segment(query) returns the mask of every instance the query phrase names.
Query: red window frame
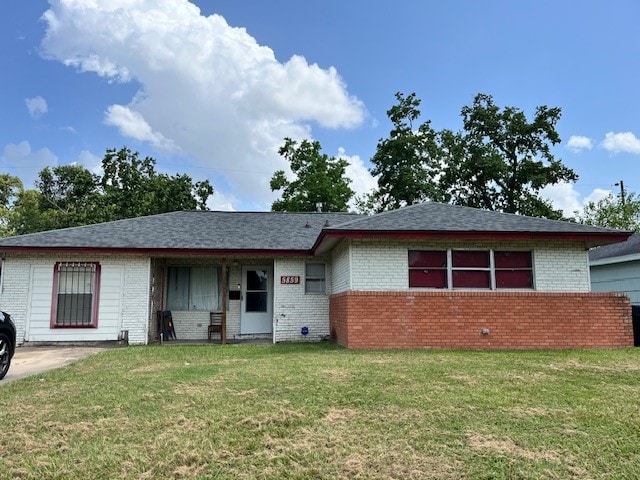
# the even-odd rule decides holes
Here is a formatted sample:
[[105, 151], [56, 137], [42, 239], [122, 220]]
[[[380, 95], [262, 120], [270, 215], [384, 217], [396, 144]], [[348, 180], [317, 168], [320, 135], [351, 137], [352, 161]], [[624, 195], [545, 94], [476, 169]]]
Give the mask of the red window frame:
[[[97, 328], [98, 324], [98, 313], [101, 270], [101, 265], [97, 262], [56, 262], [54, 266], [53, 275], [52, 298], [50, 324], [50, 328]], [[60, 323], [58, 318], [59, 300], [59, 283], [61, 268], [67, 266], [91, 266], [93, 270], [92, 289], [91, 294], [90, 319], [89, 323]], [[74, 292], [69, 293], [74, 295]]]
[[531, 251], [494, 251], [494, 260], [495, 282], [496, 289], [533, 289], [533, 261]]
[[431, 288], [444, 289], [448, 288], [448, 256], [446, 250], [409, 250], [408, 256], [409, 272], [409, 288]]
[[470, 289], [494, 290], [515, 289], [534, 289], [533, 262], [533, 252], [529, 250], [460, 250], [453, 249], [449, 250], [408, 250], [409, 288]]

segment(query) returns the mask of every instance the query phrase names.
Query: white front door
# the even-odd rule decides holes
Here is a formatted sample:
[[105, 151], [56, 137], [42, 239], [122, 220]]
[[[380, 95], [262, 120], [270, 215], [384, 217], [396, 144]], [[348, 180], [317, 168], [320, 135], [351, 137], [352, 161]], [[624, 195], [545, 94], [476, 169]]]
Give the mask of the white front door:
[[273, 290], [272, 267], [268, 266], [244, 266], [242, 269], [242, 284], [241, 319], [240, 334], [268, 334], [272, 333], [272, 299]]

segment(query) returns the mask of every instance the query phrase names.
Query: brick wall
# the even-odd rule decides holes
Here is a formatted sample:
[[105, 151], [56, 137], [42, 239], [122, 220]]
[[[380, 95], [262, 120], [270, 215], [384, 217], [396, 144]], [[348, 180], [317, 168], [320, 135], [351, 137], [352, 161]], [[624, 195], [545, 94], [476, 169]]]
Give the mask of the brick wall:
[[[351, 291], [332, 295], [330, 299], [330, 332], [339, 344], [351, 348], [411, 348], [422, 347], [488, 349], [561, 348], [584, 347], [611, 347], [634, 346], [629, 298], [617, 294], [595, 293], [495, 292], [374, 292]], [[483, 334], [482, 329], [487, 329], [488, 334]]]
[[[351, 289], [361, 291], [408, 289], [408, 251], [424, 249], [524, 249], [533, 251], [533, 264], [535, 287], [537, 291], [577, 292], [586, 292], [590, 291], [589, 276], [588, 253], [583, 244], [577, 243], [570, 244], [554, 241], [485, 241], [453, 240], [431, 240], [417, 241], [386, 239], [353, 239], [350, 244]], [[335, 289], [334, 294], [345, 289]]]
[[[329, 334], [328, 321], [329, 298], [328, 294], [305, 294], [305, 263], [326, 263], [326, 292], [331, 292], [331, 268], [327, 258], [321, 257], [306, 257], [279, 258], [274, 261], [274, 312], [276, 327], [273, 338], [277, 342], [298, 342], [319, 341]], [[300, 283], [296, 285], [286, 284], [280, 284], [280, 275], [290, 276], [288, 275], [300, 276]], [[302, 327], [307, 327], [309, 333], [305, 336], [301, 334]]]

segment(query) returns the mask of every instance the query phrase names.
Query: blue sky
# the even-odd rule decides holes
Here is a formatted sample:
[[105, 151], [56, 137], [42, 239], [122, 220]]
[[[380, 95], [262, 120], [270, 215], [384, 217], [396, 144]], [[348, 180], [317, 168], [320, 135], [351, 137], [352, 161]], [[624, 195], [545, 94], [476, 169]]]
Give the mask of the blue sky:
[[422, 99], [422, 121], [430, 119], [436, 129], [461, 127], [460, 111], [479, 92], [491, 94], [498, 105], [521, 107], [531, 118], [537, 105], [559, 106], [564, 113], [557, 127], [563, 141], [553, 152], [581, 176], [577, 184], [552, 186], [544, 194], [567, 213], [611, 191], [620, 192], [614, 184], [623, 179], [626, 190], [640, 192], [640, 31], [637, 26], [640, 7], [635, 1], [440, 2], [416, 0], [358, 2], [330, 0], [312, 3], [289, 0], [260, 1], [112, 0], [2, 0], [0, 24], [0, 171], [18, 175], [30, 188], [42, 167], [78, 162], [97, 172], [106, 148], [126, 146], [157, 159], [159, 169], [170, 174], [187, 172], [196, 180], [208, 178], [217, 191], [209, 206], [216, 209], [267, 210], [276, 195], [267, 187], [273, 171], [287, 166], [276, 152], [284, 137], [318, 139], [325, 153], [347, 157], [354, 189], [363, 194], [376, 183], [366, 171], [379, 139], [387, 136], [390, 127], [386, 114], [396, 92], [415, 93]]

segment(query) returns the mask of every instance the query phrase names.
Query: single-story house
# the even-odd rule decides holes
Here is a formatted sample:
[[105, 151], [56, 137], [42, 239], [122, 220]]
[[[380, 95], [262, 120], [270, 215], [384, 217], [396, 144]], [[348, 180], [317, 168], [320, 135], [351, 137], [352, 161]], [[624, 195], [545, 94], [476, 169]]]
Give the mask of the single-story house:
[[592, 292], [616, 292], [623, 293], [629, 296], [631, 300], [634, 332], [634, 344], [640, 347], [640, 234], [636, 233], [629, 237], [627, 241], [595, 248], [589, 253]]
[[425, 347], [448, 348], [553, 348], [633, 345], [629, 298], [621, 294], [590, 292], [588, 252], [592, 247], [626, 240], [631, 233], [583, 225], [428, 202], [370, 216], [341, 213], [307, 213], [183, 211], [0, 239], [2, 268], [0, 304], [16, 320], [19, 342], [111, 341], [127, 337], [130, 344], [146, 344], [165, 336], [165, 312], [170, 311], [173, 333], [179, 339], [206, 340], [213, 313], [222, 318], [227, 340], [266, 337], [274, 342], [317, 341], [330, 337], [349, 348]]

